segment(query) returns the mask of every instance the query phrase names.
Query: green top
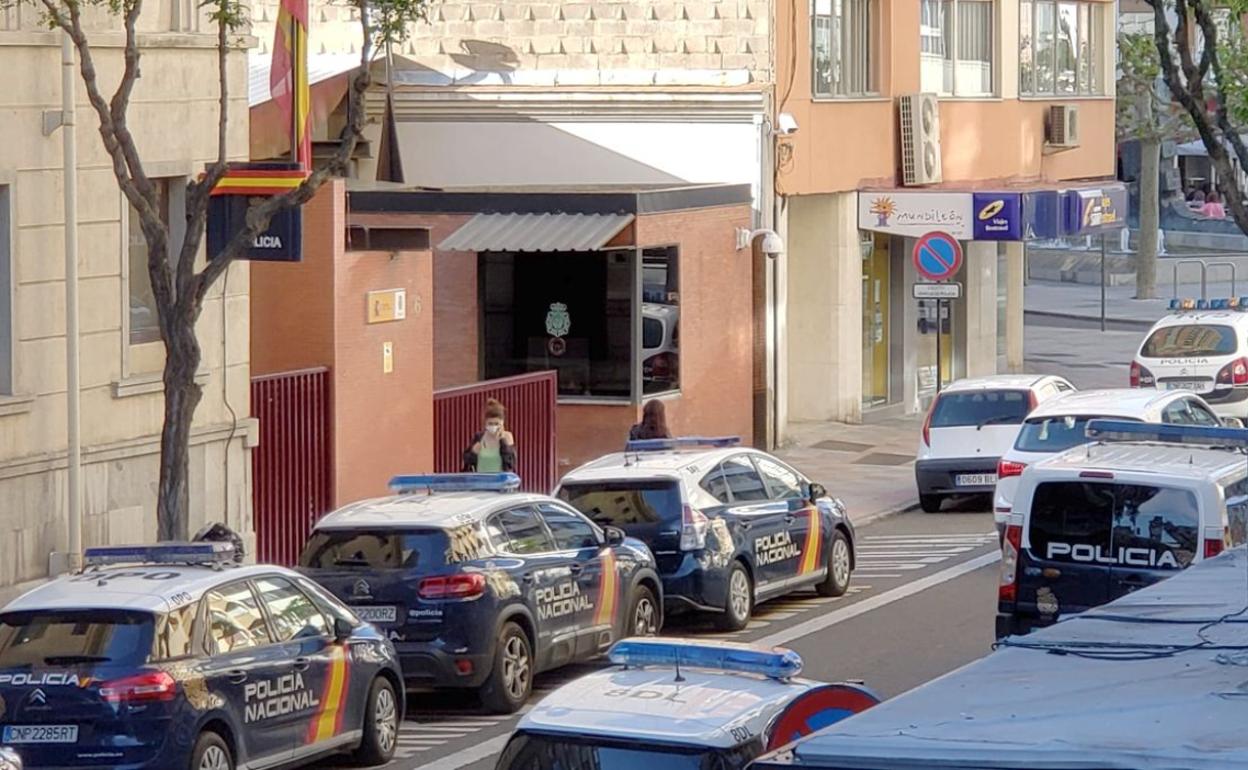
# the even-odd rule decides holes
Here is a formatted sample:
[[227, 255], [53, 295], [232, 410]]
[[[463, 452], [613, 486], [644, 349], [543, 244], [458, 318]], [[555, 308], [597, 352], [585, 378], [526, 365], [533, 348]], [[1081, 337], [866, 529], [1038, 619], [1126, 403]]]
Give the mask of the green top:
[[501, 472], [503, 469], [502, 459], [499, 446], [489, 447], [482, 445], [477, 456], [476, 470], [480, 473], [492, 473]]

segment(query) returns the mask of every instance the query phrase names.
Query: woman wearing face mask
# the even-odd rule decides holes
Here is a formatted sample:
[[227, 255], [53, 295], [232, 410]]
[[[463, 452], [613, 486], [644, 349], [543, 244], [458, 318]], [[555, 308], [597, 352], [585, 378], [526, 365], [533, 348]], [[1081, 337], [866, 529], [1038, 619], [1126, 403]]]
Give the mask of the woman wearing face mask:
[[501, 403], [494, 399], [488, 399], [484, 409], [484, 430], [474, 436], [469, 448], [464, 451], [464, 471], [485, 473], [504, 472], [514, 472], [516, 468], [516, 456], [514, 435], [505, 429], [505, 409]]

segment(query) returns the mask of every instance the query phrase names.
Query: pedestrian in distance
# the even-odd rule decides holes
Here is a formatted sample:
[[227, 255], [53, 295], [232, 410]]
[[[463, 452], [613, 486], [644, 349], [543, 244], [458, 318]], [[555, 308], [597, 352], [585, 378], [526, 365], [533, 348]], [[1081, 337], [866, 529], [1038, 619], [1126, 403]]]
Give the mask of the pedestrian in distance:
[[1206, 197], [1205, 202], [1201, 209], [1201, 213], [1205, 216], [1211, 218], [1223, 219], [1226, 215], [1224, 207], [1217, 192], [1211, 191]]
[[629, 435], [629, 440], [642, 440], [672, 438], [667, 426], [664, 403], [657, 399], [652, 399], [645, 404], [641, 421], [630, 428]]
[[1189, 195], [1187, 199], [1187, 204], [1190, 209], [1199, 212], [1203, 207], [1205, 203], [1205, 193], [1199, 189], [1194, 189]]
[[491, 398], [486, 402], [483, 412], [483, 430], [474, 435], [470, 444], [463, 454], [464, 472], [494, 473], [501, 472], [514, 472], [516, 468], [516, 450], [514, 435], [505, 428], [506, 414], [505, 407], [498, 401]]

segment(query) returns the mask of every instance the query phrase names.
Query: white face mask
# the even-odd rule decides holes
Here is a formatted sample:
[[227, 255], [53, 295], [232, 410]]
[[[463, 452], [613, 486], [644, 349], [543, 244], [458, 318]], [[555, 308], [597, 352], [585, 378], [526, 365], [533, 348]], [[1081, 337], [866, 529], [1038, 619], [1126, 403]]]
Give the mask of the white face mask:
[[486, 430], [492, 435], [498, 435], [501, 431], [503, 426], [496, 424], [490, 424], [486, 426]]

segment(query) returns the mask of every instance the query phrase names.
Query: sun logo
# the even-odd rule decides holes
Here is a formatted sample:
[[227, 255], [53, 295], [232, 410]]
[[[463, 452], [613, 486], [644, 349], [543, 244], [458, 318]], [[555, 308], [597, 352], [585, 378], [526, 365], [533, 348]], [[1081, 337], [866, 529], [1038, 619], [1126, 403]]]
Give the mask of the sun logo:
[[873, 201], [868, 211], [877, 216], [877, 226], [881, 227], [885, 227], [889, 225], [889, 220], [896, 211], [896, 205], [890, 197], [885, 196], [877, 198]]

